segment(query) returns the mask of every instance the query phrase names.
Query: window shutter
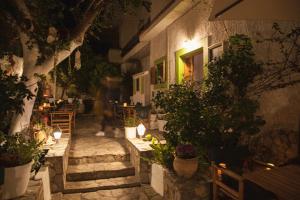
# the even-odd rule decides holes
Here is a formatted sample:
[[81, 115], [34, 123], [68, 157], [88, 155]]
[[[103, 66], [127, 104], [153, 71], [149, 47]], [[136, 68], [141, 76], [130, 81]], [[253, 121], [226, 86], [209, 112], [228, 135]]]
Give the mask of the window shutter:
[[136, 93], [136, 79], [133, 79], [133, 95], [137, 94]]
[[141, 94], [144, 94], [144, 77], [143, 75], [140, 79], [140, 86]]
[[151, 76], [151, 84], [154, 84], [152, 85], [156, 84], [156, 71], [155, 67], [151, 67], [151, 72], [150, 70]]

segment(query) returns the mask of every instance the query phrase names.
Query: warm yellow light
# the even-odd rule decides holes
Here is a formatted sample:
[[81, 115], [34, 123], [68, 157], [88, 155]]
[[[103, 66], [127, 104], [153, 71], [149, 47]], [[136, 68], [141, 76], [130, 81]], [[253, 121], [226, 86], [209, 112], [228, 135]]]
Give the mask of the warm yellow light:
[[264, 168], [267, 170], [271, 170], [271, 168], [267, 167], [268, 168]]
[[219, 163], [219, 166], [225, 169], [226, 169], [226, 164], [224, 163]]
[[123, 107], [127, 107], [127, 103], [125, 103], [127, 102], [123, 103]]
[[275, 167], [275, 165], [271, 163], [267, 163], [267, 165], [271, 167]]
[[138, 135], [142, 137], [145, 133], [146, 129], [144, 125], [141, 123], [140, 123], [137, 128]]
[[192, 51], [197, 49], [201, 46], [200, 45], [195, 39], [191, 40], [185, 40], [183, 44], [183, 47], [188, 51]]

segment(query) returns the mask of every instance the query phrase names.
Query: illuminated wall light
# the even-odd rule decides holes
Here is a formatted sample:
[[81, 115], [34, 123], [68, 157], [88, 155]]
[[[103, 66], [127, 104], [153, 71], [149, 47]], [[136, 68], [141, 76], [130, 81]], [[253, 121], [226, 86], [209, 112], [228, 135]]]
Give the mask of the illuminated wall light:
[[197, 49], [201, 46], [200, 45], [195, 39], [191, 40], [185, 40], [183, 43], [183, 47], [188, 51], [192, 51]]

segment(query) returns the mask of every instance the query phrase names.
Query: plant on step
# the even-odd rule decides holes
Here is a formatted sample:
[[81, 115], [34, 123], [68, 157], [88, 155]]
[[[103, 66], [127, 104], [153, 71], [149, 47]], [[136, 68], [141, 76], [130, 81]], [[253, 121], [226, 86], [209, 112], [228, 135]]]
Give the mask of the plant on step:
[[[254, 81], [255, 77], [262, 73], [262, 68], [261, 64], [255, 61], [251, 39], [244, 35], [234, 35], [229, 38], [229, 46], [219, 58], [215, 58], [212, 62], [208, 64], [208, 76], [206, 81], [205, 79], [205, 91], [203, 95], [201, 103], [205, 120], [205, 133], [206, 137], [202, 137], [207, 141], [204, 141], [208, 149], [214, 149], [225, 154], [226, 151], [231, 152], [229, 157], [239, 159], [242, 157], [246, 157], [246, 155], [240, 155], [241, 151], [235, 151], [241, 147], [241, 137], [244, 137], [258, 133], [260, 131], [260, 127], [264, 124], [264, 120], [256, 113], [260, 105], [257, 100], [250, 98], [247, 94], [249, 87]], [[223, 157], [223, 161], [228, 158]]]
[[167, 143], [165, 144], [161, 143], [157, 138], [153, 137], [152, 138], [152, 143], [149, 145], [151, 146], [153, 150], [152, 153], [153, 157], [150, 159], [148, 159], [144, 158], [151, 163], [156, 163], [161, 165], [169, 169], [172, 169], [172, 165], [174, 158], [174, 148], [168, 144]]
[[124, 120], [124, 126], [127, 127], [136, 127], [138, 125], [139, 121], [136, 117], [126, 117]]
[[178, 84], [170, 85], [169, 90], [162, 92], [158, 92], [154, 99], [155, 106], [160, 108], [166, 113], [164, 118], [167, 122], [165, 127], [165, 131], [164, 136], [168, 145], [169, 145], [173, 148], [180, 144], [189, 143], [193, 144], [197, 149], [197, 154], [202, 154], [202, 150], [203, 138], [205, 131], [205, 125], [206, 121], [203, 117], [202, 110], [203, 112], [203, 106], [201, 102], [201, 94], [197, 83], [187, 82], [182, 83], [184, 84]]
[[189, 159], [197, 157], [197, 152], [194, 146], [190, 144], [181, 144], [176, 147], [176, 157], [178, 157], [184, 159]]
[[37, 142], [36, 140], [32, 139], [26, 139], [24, 135], [23, 134], [7, 135], [1, 132], [0, 133], [0, 163], [1, 167], [14, 167], [22, 165], [29, 163], [33, 160], [37, 160], [38, 159], [41, 152], [41, 148], [42, 142]]

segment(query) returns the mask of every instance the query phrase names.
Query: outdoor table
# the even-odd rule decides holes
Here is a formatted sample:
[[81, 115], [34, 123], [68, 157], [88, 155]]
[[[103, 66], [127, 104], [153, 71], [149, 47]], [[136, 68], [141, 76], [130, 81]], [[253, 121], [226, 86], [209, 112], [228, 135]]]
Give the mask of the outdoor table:
[[296, 200], [300, 199], [300, 165], [286, 165], [288, 166], [278, 167], [268, 170], [260, 170], [252, 172], [247, 173], [243, 175], [244, 179], [249, 181], [276, 195], [278, 199], [283, 200]]

